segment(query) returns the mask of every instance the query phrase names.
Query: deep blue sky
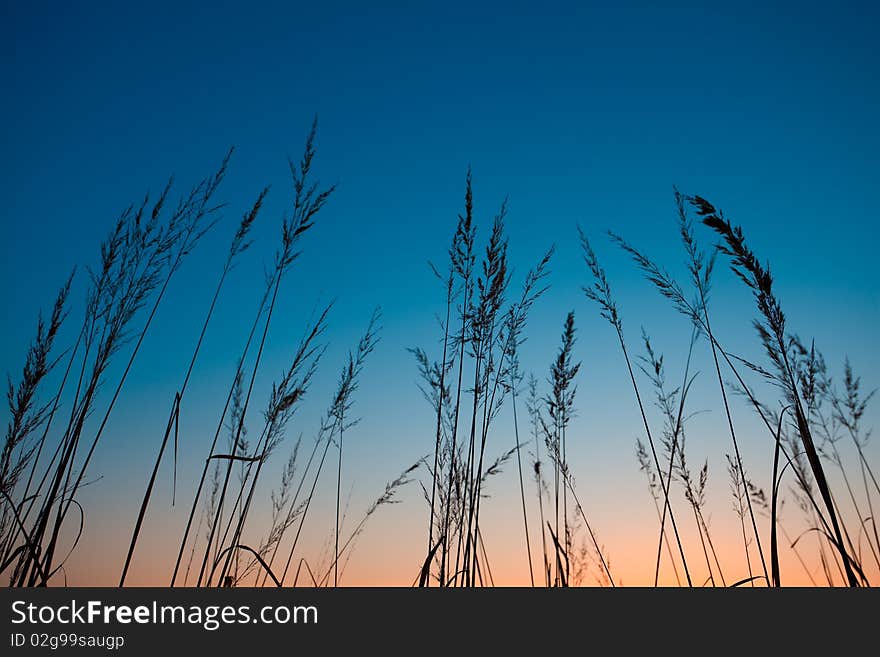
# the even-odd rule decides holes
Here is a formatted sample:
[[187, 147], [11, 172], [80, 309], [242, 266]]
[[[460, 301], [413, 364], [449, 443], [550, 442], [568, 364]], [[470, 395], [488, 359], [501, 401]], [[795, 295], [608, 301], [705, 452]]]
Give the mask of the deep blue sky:
[[[16, 373], [37, 316], [71, 267], [95, 263], [98, 243], [119, 211], [174, 173], [183, 187], [209, 172], [231, 144], [238, 149], [220, 196], [231, 203], [225, 220], [182, 270], [144, 354], [150, 366], [136, 373], [120, 413], [163, 413], [182, 370], [230, 234], [238, 217], [264, 184], [273, 184], [255, 246], [235, 277], [206, 348], [192, 408], [212, 410], [234, 360], [289, 196], [285, 157], [297, 157], [313, 114], [320, 117], [317, 169], [321, 178], [340, 187], [311, 235], [273, 331], [264, 385], [281, 370], [314, 304], [335, 298], [326, 373], [316, 394], [313, 425], [345, 350], [357, 339], [374, 305], [383, 305], [385, 333], [360, 399], [365, 433], [378, 442], [360, 458], [380, 462], [369, 492], [430, 448], [419, 399], [407, 346], [431, 346], [443, 297], [425, 262], [442, 262], [461, 202], [466, 167], [473, 166], [476, 210], [484, 229], [503, 198], [510, 194], [511, 261], [520, 276], [552, 242], [558, 245], [550, 292], [538, 308], [530, 332], [526, 363], [543, 377], [566, 312], [574, 308], [580, 321], [584, 409], [632, 409], [611, 335], [578, 290], [586, 279], [574, 238], [576, 222], [584, 225], [605, 260], [633, 342], [644, 323], [668, 351], [681, 352], [685, 330], [601, 234], [607, 227], [623, 234], [680, 272], [671, 186], [711, 198], [744, 228], [755, 250], [772, 263], [793, 329], [820, 342], [835, 366], [849, 353], [869, 386], [877, 386], [876, 326], [880, 317], [876, 267], [880, 84], [876, 3], [759, 3], [709, 8], [706, 3], [512, 3], [506, 8], [444, 2], [424, 8], [347, 6], [342, 3], [216, 3], [212, 8], [190, 3], [4, 3], [0, 15], [0, 73], [2, 77], [0, 187], [4, 233], [0, 301], [5, 309], [0, 367]], [[732, 345], [757, 358], [747, 294], [720, 269], [717, 294], [728, 300], [718, 309]], [[104, 464], [150, 457], [152, 443], [123, 438], [107, 444]], [[629, 437], [639, 431], [635, 416], [615, 454], [621, 464], [633, 463]], [[381, 427], [391, 418], [402, 428], [389, 436]]]

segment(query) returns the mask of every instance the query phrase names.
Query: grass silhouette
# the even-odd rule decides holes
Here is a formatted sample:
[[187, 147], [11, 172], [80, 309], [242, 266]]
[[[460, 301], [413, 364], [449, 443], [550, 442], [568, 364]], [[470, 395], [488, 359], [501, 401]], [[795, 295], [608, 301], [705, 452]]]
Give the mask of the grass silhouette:
[[[317, 310], [273, 385], [257, 430], [245, 421], [264, 369], [268, 331], [279, 309], [281, 286], [297, 275], [294, 264], [335, 189], [313, 182], [317, 121], [308, 133], [301, 160], [289, 164], [293, 192], [275, 253], [227, 390], [169, 571], [170, 586], [337, 586], [369, 519], [414, 480], [422, 486], [428, 528], [424, 557], [412, 563], [413, 584], [426, 587], [495, 585], [484, 520], [490, 480], [515, 462], [518, 504], [512, 515], [522, 518], [522, 553], [531, 586], [567, 587], [583, 583], [589, 572], [601, 586], [618, 586], [610, 554], [581, 501], [568, 453], [580, 437], [572, 428], [578, 382], [584, 378], [574, 311], [567, 312], [545, 384], [522, 367], [519, 350], [550, 282], [554, 246], [525, 274], [519, 293], [513, 293], [505, 200], [489, 223], [484, 244], [474, 206], [473, 176], [466, 172], [463, 212], [457, 217], [444, 268], [431, 267], [442, 288], [438, 361], [424, 347], [410, 347], [433, 420], [425, 430], [433, 449], [388, 483], [355, 524], [346, 523], [344, 439], [353, 439], [355, 393], [380, 333], [378, 308], [342, 366], [337, 385], [311, 444], [288, 436], [325, 356], [324, 336], [334, 304]], [[643, 328], [639, 356], [628, 341], [610, 280], [586, 232], [578, 226], [584, 295], [611, 327], [643, 432], [636, 440], [637, 467], [645, 474], [656, 515], [656, 542], [641, 547], [659, 585], [664, 561], [680, 586], [781, 586], [786, 579], [779, 552], [790, 549], [812, 584], [869, 586], [880, 571], [880, 540], [874, 511], [880, 488], [865, 449], [870, 433], [862, 421], [873, 392], [866, 393], [847, 359], [839, 388], [817, 346], [791, 332], [769, 268], [750, 247], [744, 232], [707, 199], [674, 191], [677, 232], [686, 256], [688, 279], [683, 285], [642, 250], [614, 232], [609, 237], [685, 320], [686, 358], [670, 383], [667, 361]], [[101, 245], [97, 267], [88, 270], [88, 292], [76, 338], [65, 348], [73, 275], [60, 287], [47, 320], [40, 316], [19, 377], [7, 386], [8, 424], [0, 461], [0, 573], [13, 587], [63, 584], [64, 567], [87, 527], [87, 512], [78, 499], [104, 431], [162, 302], [184, 260], [216, 226], [222, 206], [217, 200], [232, 154], [230, 149], [216, 170], [172, 203], [173, 180], [154, 201], [148, 197], [124, 210]], [[151, 462], [118, 580], [123, 587], [135, 559], [161, 468], [171, 466], [176, 497], [178, 450], [189, 448], [179, 421], [214, 314], [237, 263], [252, 252], [251, 229], [263, 217], [267, 186], [241, 216]], [[733, 505], [714, 514], [734, 514], [746, 567], [724, 563], [712, 532], [708, 496], [717, 462], [693, 469], [692, 393], [701, 382], [692, 360], [700, 348], [712, 355], [712, 392], [719, 393], [731, 449], [724, 461]], [[712, 321], [710, 301], [717, 257], [751, 293], [757, 314], [753, 324], [762, 351], [758, 357], [727, 350]], [[333, 529], [321, 561], [306, 560], [301, 539], [329, 457], [335, 468]], [[769, 487], [756, 485], [744, 466], [741, 422], [729, 400], [743, 398], [767, 433], [763, 457], [773, 465]], [[265, 497], [265, 465], [291, 442], [278, 485]], [[806, 529], [792, 536], [782, 521], [784, 501], [793, 500]], [[702, 248], [696, 225], [720, 242], [711, 250]], [[495, 421], [509, 402], [513, 434]], [[269, 525], [256, 527], [252, 515], [266, 503]], [[71, 517], [76, 525], [71, 548], [61, 537], [70, 533]], [[56, 370], [61, 380], [53, 390], [47, 381]], [[833, 485], [828, 466], [839, 474], [840, 488]], [[110, 389], [109, 402], [97, 394]]]

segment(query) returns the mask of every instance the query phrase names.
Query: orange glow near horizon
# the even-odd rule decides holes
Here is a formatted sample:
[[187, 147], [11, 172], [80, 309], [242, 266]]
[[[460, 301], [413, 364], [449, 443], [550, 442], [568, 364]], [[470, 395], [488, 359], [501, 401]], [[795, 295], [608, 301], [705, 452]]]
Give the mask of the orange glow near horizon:
[[[368, 523], [344, 566], [341, 586], [374, 587], [378, 586], [409, 587], [415, 583], [425, 552], [425, 541], [421, 531], [402, 531], [402, 527], [418, 530], [423, 528], [427, 518], [413, 511], [412, 505], [404, 504], [387, 506]], [[648, 505], [627, 524], [606, 523], [597, 534], [616, 586], [653, 586], [659, 524]], [[531, 586], [521, 524], [516, 522], [516, 500], [511, 497], [489, 509], [482, 530], [494, 586]], [[111, 524], [105, 524], [84, 540], [89, 543], [75, 552], [66, 568], [69, 586], [116, 586], [126, 546], [124, 534]], [[154, 521], [141, 540], [127, 586], [168, 586], [176, 545], [169, 526]], [[707, 549], [716, 585], [730, 585], [750, 577], [737, 517], [712, 524], [714, 555]], [[780, 568], [783, 586], [827, 585], [818, 556], [818, 535], [811, 531], [797, 542], [798, 554], [791, 549], [789, 539], [780, 534]], [[679, 521], [693, 586], [711, 586], [705, 555], [695, 530], [682, 512]], [[667, 531], [668, 545], [663, 544], [659, 586], [687, 586], [686, 578], [671, 530]], [[315, 573], [327, 573], [332, 549], [332, 525], [322, 520], [324, 540], [306, 540], [302, 549], [309, 563]], [[577, 585], [600, 586], [600, 567], [590, 546], [586, 570]], [[536, 584], [541, 586], [543, 554], [539, 536], [533, 531], [531, 538], [532, 559]], [[197, 555], [187, 576], [188, 550], [179, 584], [186, 575], [188, 587], [193, 585], [199, 564]], [[756, 547], [751, 544], [749, 554], [752, 576], [760, 576], [762, 571]], [[576, 534], [576, 549], [589, 544], [588, 535], [580, 528]], [[840, 575], [826, 546], [834, 581], [840, 584]], [[291, 586], [299, 556], [297, 556], [284, 583]], [[312, 585], [304, 568], [297, 585]], [[670, 563], [670, 550], [675, 557], [675, 571]], [[488, 571], [484, 576], [484, 585], [490, 585]], [[719, 576], [715, 558], [723, 570]], [[765, 536], [765, 555], [770, 549]], [[276, 562], [282, 565], [286, 555]], [[755, 586], [764, 585], [757, 579]], [[279, 576], [283, 566], [277, 566]]]

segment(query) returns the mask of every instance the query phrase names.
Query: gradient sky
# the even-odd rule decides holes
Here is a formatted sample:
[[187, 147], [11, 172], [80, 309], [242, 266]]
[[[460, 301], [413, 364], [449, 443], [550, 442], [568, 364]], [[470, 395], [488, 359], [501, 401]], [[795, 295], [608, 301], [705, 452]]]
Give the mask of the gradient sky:
[[[102, 478], [83, 493], [90, 511], [85, 538], [69, 567], [71, 582], [114, 583], [169, 405], [181, 378], [236, 220], [264, 185], [273, 185], [252, 248], [226, 289], [184, 410], [180, 489], [184, 499], [204, 453], [244, 336], [290, 195], [286, 156], [297, 158], [313, 115], [319, 115], [317, 172], [340, 187], [306, 241], [273, 327], [256, 399], [264, 401], [271, 379], [283, 370], [315, 305], [334, 299], [325, 364], [291, 435], [312, 435], [348, 349], [356, 342], [376, 304], [384, 309], [382, 342], [368, 363], [355, 405], [363, 420], [347, 444], [345, 488], [351, 490], [354, 519], [396, 474], [432, 449], [430, 412], [416, 388], [417, 370], [405, 347], [436, 349], [436, 321], [444, 299], [426, 261], [442, 262], [461, 204], [466, 168], [473, 166], [476, 213], [483, 235], [503, 197], [511, 199], [508, 230], [516, 291], [526, 270], [555, 242], [551, 290], [536, 307], [523, 352], [524, 366], [544, 380], [567, 310], [576, 311], [582, 368], [574, 432], [583, 437], [571, 456], [579, 491], [628, 582], [650, 577], [654, 514], [632, 452], [640, 424], [612, 332], [579, 290], [587, 280], [575, 239], [577, 222], [591, 235], [621, 304], [628, 339], [635, 345], [643, 324], [667, 356], [672, 381], [677, 379], [688, 330], [602, 234], [611, 227], [681, 273], [671, 186], [708, 197], [744, 228], [756, 253], [771, 261], [792, 331], [816, 340], [837, 372], [848, 354], [868, 389], [878, 386], [877, 183], [880, 178], [880, 59], [876, 45], [877, 3], [752, 3], [711, 9], [704, 3], [510, 3], [506, 9], [453, 3], [369, 7], [332, 3], [147, 3], [3, 3], [0, 12], [0, 72], [2, 76], [0, 187], [4, 235], [0, 295], [4, 313], [0, 367], [16, 376], [37, 317], [72, 267], [96, 263], [99, 243], [120, 211], [174, 174], [180, 191], [211, 171], [231, 144], [238, 148], [220, 195], [229, 204], [224, 220], [185, 264], [148, 338], [90, 472]], [[373, 520], [352, 560], [350, 583], [409, 583], [421, 563], [427, 517], [416, 485]], [[718, 533], [736, 540], [723, 462], [727, 441], [709, 369], [694, 399], [704, 440], [692, 439], [695, 462], [708, 457]], [[485, 535], [507, 583], [524, 581], [513, 471], [494, 481]], [[181, 507], [170, 510], [170, 479], [158, 488], [131, 581], [162, 583], [169, 542], [182, 526]], [[731, 350], [761, 358], [750, 324], [751, 301], [725, 268], [719, 268], [716, 289], [718, 323]], [[772, 452], [763, 435], [745, 436], [747, 466], [759, 482], [768, 480]], [[313, 523], [315, 551], [332, 525], [327, 497]], [[495, 454], [513, 445], [503, 417], [493, 438]], [[737, 407], [743, 426], [755, 426], [746, 408]], [[73, 296], [81, 313], [84, 275]], [[865, 424], [875, 424], [879, 414], [871, 407]]]

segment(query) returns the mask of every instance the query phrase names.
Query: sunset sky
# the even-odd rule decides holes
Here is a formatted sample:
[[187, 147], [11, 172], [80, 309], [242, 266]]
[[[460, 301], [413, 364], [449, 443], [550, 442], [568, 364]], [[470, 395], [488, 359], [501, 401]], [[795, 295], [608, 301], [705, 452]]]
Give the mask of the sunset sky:
[[[75, 341], [90, 266], [98, 264], [99, 244], [120, 212], [174, 175], [178, 194], [215, 169], [230, 146], [237, 148], [218, 198], [228, 203], [220, 221], [176, 275], [95, 456], [80, 501], [87, 510], [84, 536], [65, 568], [68, 584], [115, 585], [174, 393], [180, 384], [236, 223], [266, 184], [271, 186], [253, 244], [224, 290], [182, 410], [176, 506], [171, 507], [171, 460], [166, 457], [128, 583], [166, 585], [196, 482], [291, 199], [287, 157], [298, 159], [313, 116], [319, 116], [316, 171], [321, 182], [339, 186], [309, 235], [281, 293], [248, 421], [255, 433], [273, 380], [284, 371], [315, 309], [333, 300], [322, 365], [281, 450], [267, 466], [248, 534], [258, 541], [283, 461], [299, 434], [309, 448], [348, 351], [355, 346], [375, 306], [383, 308], [381, 341], [367, 362], [353, 410], [362, 421], [346, 435], [342, 490], [351, 499], [345, 527], [353, 527], [390, 480], [433, 449], [433, 422], [409, 347], [421, 347], [440, 359], [437, 317], [444, 309], [444, 292], [427, 263], [442, 267], [463, 201], [466, 170], [471, 166], [480, 245], [506, 196], [514, 298], [528, 269], [555, 243], [548, 290], [532, 311], [522, 351], [523, 368], [545, 385], [567, 311], [576, 317], [577, 413], [569, 431], [569, 458], [578, 494], [610, 557], [616, 581], [651, 585], [659, 523], [633, 448], [644, 432], [615, 334], [580, 289], [590, 281], [576, 240], [579, 223], [592, 240], [620, 305], [628, 346], [639, 355], [641, 326], [666, 358], [670, 385], [679, 382], [690, 329], [604, 234], [619, 232], [684, 279], [684, 256], [678, 237], [672, 187], [707, 197], [743, 228], [753, 249], [771, 264], [791, 331], [821, 348], [837, 381], [848, 355], [867, 392], [880, 385], [877, 329], [880, 313], [877, 272], [880, 85], [876, 3], [752, 3], [710, 8], [704, 3], [512, 3], [503, 9], [460, 3], [295, 3], [26, 3], [5, 1], [0, 8], [0, 71], [5, 89], [0, 107], [3, 256], [0, 260], [0, 306], [5, 307], [0, 367], [16, 381], [37, 321], [72, 268], [78, 267], [63, 347]], [[706, 342], [700, 342], [695, 357], [688, 456], [697, 469], [708, 458], [710, 525], [731, 582], [748, 576], [723, 456], [732, 449]], [[345, 585], [411, 585], [425, 557], [428, 510], [415, 481], [371, 518], [344, 573]], [[515, 461], [488, 484], [483, 530], [496, 584], [528, 584]], [[713, 291], [715, 323], [728, 350], [763, 363], [751, 297], [720, 258]], [[733, 401], [746, 469], [760, 488], [769, 488], [772, 444], [745, 403]], [[306, 527], [305, 558], [317, 564], [332, 533], [335, 482], [328, 469]], [[507, 404], [489, 436], [491, 458], [514, 446], [512, 409]], [[791, 550], [783, 550], [783, 583], [810, 583]], [[792, 500], [781, 513], [794, 538], [805, 525]], [[697, 560], [698, 538], [688, 524], [685, 547]], [[537, 514], [534, 481], [528, 478], [530, 522]], [[879, 424], [876, 403], [862, 420], [867, 428]], [[880, 468], [876, 438], [865, 453]], [[696, 231], [707, 249], [714, 241], [707, 228]], [[676, 583], [664, 560], [662, 582]], [[676, 513], [688, 510], [678, 490]]]

